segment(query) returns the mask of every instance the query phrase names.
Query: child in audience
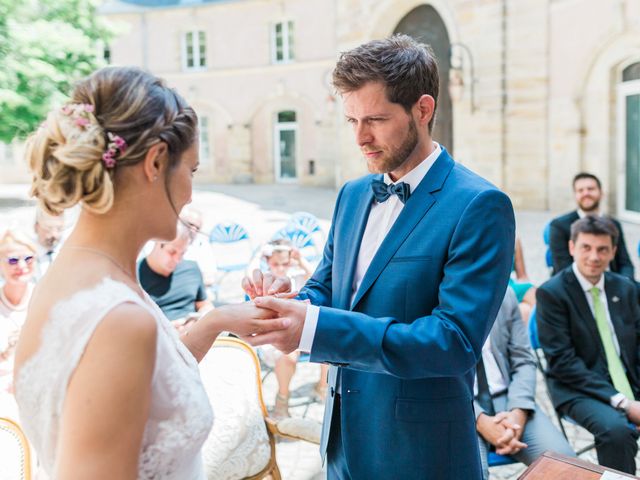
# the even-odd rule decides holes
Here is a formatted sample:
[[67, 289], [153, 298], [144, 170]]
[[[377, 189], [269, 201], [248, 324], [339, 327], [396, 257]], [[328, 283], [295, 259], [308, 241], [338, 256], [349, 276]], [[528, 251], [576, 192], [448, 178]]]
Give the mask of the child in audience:
[[[292, 246], [290, 242], [283, 239], [270, 241], [263, 249], [261, 255], [261, 269], [270, 271], [274, 276], [290, 276], [292, 283], [292, 290], [296, 290], [302, 287], [312, 274], [311, 268], [307, 261], [301, 256], [299, 250]], [[300, 353], [296, 351], [285, 356], [271, 345], [261, 347], [261, 354], [265, 362], [269, 365], [273, 365], [278, 385], [278, 391], [276, 395], [274, 409], [271, 415], [277, 419], [288, 417], [289, 413], [290, 382], [295, 372]], [[313, 391], [313, 397], [318, 400], [324, 400], [326, 393], [326, 387], [327, 365], [321, 365], [321, 373], [320, 378]]]

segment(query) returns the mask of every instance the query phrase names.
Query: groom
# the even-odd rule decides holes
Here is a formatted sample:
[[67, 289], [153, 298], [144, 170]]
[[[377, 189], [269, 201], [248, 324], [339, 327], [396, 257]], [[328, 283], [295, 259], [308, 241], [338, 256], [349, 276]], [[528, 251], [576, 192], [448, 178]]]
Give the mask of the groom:
[[[258, 334], [247, 339], [254, 345], [271, 343], [285, 352], [297, 349], [311, 353], [311, 361], [331, 363], [321, 451], [328, 459], [328, 479], [481, 479], [473, 406], [473, 379], [477, 360], [504, 296], [514, 251], [514, 217], [509, 199], [495, 187], [456, 162], [431, 137], [438, 95], [438, 69], [431, 50], [407, 36], [397, 35], [384, 40], [373, 41], [342, 54], [333, 73], [333, 82], [343, 99], [346, 118], [372, 174], [346, 184], [339, 193], [323, 259], [297, 298], [308, 302], [267, 297], [255, 298], [256, 304], [276, 311], [290, 322], [286, 330]], [[256, 276], [244, 284], [251, 294], [262, 295], [267, 282]]]

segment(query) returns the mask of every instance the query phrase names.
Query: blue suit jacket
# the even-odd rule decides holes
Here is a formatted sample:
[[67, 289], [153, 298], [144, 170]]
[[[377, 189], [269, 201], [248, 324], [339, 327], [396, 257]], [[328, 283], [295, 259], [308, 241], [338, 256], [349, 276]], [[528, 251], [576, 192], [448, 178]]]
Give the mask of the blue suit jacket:
[[381, 175], [370, 175], [346, 184], [339, 193], [327, 244], [319, 267], [299, 295], [321, 307], [311, 353], [311, 361], [333, 363], [329, 376], [331, 397], [327, 401], [321, 451], [325, 455], [338, 377], [341, 383], [341, 427], [346, 459], [353, 479], [468, 479], [481, 478], [472, 401], [474, 368], [505, 293], [514, 251], [514, 216], [509, 198], [483, 179], [457, 163], [444, 150], [408, 201], [375, 255], [351, 303], [353, 278], [359, 249], [373, 199], [370, 182]]

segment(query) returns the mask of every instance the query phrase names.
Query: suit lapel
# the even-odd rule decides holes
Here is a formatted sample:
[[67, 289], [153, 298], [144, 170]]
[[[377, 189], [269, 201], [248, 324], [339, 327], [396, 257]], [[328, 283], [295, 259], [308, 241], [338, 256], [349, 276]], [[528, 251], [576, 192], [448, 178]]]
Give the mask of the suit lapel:
[[[355, 200], [348, 211], [347, 216], [353, 211], [353, 216], [350, 221], [345, 222], [345, 234], [340, 236], [346, 241], [345, 249], [346, 259], [344, 275], [339, 276], [341, 284], [338, 289], [339, 295], [336, 307], [343, 309], [348, 309], [353, 289], [353, 279], [358, 258], [361, 243], [373, 201], [374, 195], [369, 183], [364, 183], [355, 194]], [[382, 180], [382, 175], [370, 177], [373, 179]]]
[[378, 277], [391, 258], [435, 202], [437, 198], [432, 194], [441, 189], [449, 173], [455, 164], [444, 148], [442, 152], [408, 200], [395, 222], [381, 244], [373, 258], [366, 272], [350, 308], [353, 309]]

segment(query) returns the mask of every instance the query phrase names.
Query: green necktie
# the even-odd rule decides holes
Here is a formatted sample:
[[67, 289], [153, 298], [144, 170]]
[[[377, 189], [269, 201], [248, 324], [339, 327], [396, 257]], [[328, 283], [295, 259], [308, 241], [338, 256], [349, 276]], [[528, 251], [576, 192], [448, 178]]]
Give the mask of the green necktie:
[[593, 301], [596, 323], [605, 352], [608, 366], [608, 370], [615, 389], [626, 396], [629, 400], [634, 400], [634, 396], [629, 382], [624, 370], [622, 362], [616, 351], [613, 339], [613, 334], [607, 321], [606, 314], [603, 303], [601, 302], [599, 294], [600, 291], [598, 287], [593, 287], [590, 291]]

